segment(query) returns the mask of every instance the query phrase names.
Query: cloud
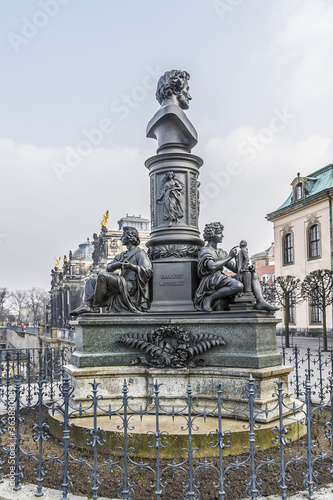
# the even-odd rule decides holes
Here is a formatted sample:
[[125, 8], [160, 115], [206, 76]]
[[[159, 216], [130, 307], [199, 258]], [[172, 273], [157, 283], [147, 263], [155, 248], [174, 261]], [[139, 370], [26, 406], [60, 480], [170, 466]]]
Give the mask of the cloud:
[[232, 246], [236, 244], [242, 239], [248, 240], [250, 252], [252, 253], [263, 250], [273, 241], [273, 225], [265, 220], [265, 215], [269, 212], [276, 210], [290, 194], [290, 184], [299, 171], [302, 175], [306, 175], [330, 163], [330, 149], [332, 145], [331, 139], [314, 134], [305, 139], [295, 140], [290, 137], [287, 128], [279, 134], [275, 134], [270, 142], [257, 151], [254, 158], [243, 154], [239, 146], [250, 139], [260, 137], [260, 130], [249, 127], [241, 127], [231, 132], [226, 136], [214, 138], [207, 141], [205, 151], [205, 165], [202, 169], [200, 178], [201, 182], [201, 225], [219, 219], [225, 226], [225, 234], [226, 246]]
[[[0, 161], [4, 168], [5, 173], [2, 183], [1, 211], [4, 215], [0, 229], [0, 233], [7, 236], [2, 239], [1, 250], [0, 275], [4, 284], [10, 288], [29, 288], [33, 286], [48, 286], [50, 269], [54, 264], [54, 257], [68, 253], [68, 249], [75, 250], [79, 244], [94, 232], [99, 232], [102, 215], [108, 208], [110, 212], [109, 228], [117, 228], [117, 221], [127, 213], [149, 217], [149, 174], [143, 163], [148, 154], [135, 148], [95, 148], [88, 157], [83, 160], [77, 168], [64, 175], [63, 182], [59, 182], [52, 168], [52, 163], [67, 154], [65, 149], [41, 148], [28, 144], [17, 144], [5, 138], [0, 138]], [[18, 266], [23, 268], [24, 272], [19, 272]]]
[[288, 90], [290, 106], [297, 111], [301, 111], [309, 117], [312, 117], [313, 128], [329, 126], [331, 122], [331, 113], [325, 113], [327, 106], [331, 106], [331, 98], [333, 82], [333, 67], [332, 63], [333, 43], [333, 6], [331, 2], [318, 0], [307, 0], [290, 4], [296, 8], [286, 16], [284, 24], [272, 42], [272, 49], [278, 56], [278, 63], [276, 69], [276, 74], [288, 75], [289, 79], [285, 83]]

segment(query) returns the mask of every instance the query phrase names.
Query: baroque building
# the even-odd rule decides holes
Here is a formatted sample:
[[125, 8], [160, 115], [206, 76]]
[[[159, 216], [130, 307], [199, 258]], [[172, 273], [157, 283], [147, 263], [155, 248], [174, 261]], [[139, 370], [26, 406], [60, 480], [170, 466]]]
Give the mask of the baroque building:
[[107, 229], [108, 211], [104, 217], [101, 225], [100, 234], [94, 233], [91, 241], [88, 237], [87, 241], [79, 245], [78, 249], [73, 252], [69, 251], [69, 256], [64, 255], [62, 267], [60, 267], [60, 259], [58, 259], [56, 264], [51, 273], [50, 308], [50, 316], [49, 320], [50, 326], [60, 328], [68, 324], [71, 318], [69, 312], [81, 305], [81, 299], [86, 279], [90, 276], [106, 270], [107, 264], [112, 261], [114, 256], [127, 249], [121, 245], [120, 239], [123, 233], [122, 229], [126, 226], [136, 227], [139, 232], [141, 242], [140, 247], [147, 250], [145, 245], [149, 238], [150, 223], [149, 220], [141, 217], [127, 215], [119, 220], [117, 230], [111, 230]]
[[[291, 183], [292, 189], [288, 199], [275, 211], [267, 215], [267, 219], [273, 222], [274, 226], [275, 254], [275, 276], [293, 275], [302, 280], [312, 271], [319, 269], [333, 269], [332, 201], [333, 189], [333, 163], [304, 177], [299, 172]], [[322, 318], [321, 311], [316, 307], [311, 307], [306, 301], [290, 311], [291, 325], [296, 333], [320, 335], [322, 330]], [[332, 330], [332, 308], [327, 309], [327, 328]], [[283, 318], [280, 310], [276, 316]]]

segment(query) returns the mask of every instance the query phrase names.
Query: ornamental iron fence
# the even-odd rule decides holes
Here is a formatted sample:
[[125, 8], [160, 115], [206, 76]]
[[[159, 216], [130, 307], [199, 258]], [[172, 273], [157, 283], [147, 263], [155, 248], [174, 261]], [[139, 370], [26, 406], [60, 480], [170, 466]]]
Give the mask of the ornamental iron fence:
[[[96, 381], [91, 382], [91, 389], [83, 407], [73, 403], [73, 388], [63, 367], [71, 351], [37, 352], [34, 364], [31, 353], [2, 351], [1, 364], [0, 405], [2, 412], [0, 419], [0, 478], [8, 475], [15, 492], [27, 481], [36, 483], [36, 496], [41, 496], [49, 476], [54, 472], [62, 500], [67, 500], [69, 492], [80, 493], [84, 484], [89, 498], [96, 499], [100, 496], [116, 497], [126, 499], [155, 498], [159, 500], [169, 497], [196, 500], [200, 498], [234, 499], [247, 497], [254, 500], [270, 493], [268, 488], [275, 484], [282, 499], [285, 500], [297, 478], [301, 478], [301, 486], [308, 491], [308, 499], [313, 500], [320, 480], [329, 482], [333, 476], [333, 376], [324, 378], [325, 362], [318, 352], [313, 355], [319, 375], [318, 384], [313, 371], [311, 353], [302, 361], [296, 348], [291, 354], [284, 353], [284, 359], [299, 368], [293, 386], [298, 399], [291, 402], [281, 380], [277, 380], [272, 408], [260, 409], [256, 405], [257, 387], [252, 375], [244, 388], [244, 401], [231, 409], [226, 403], [223, 384], [218, 384], [210, 409], [200, 406], [189, 381], [181, 408], [164, 408], [159, 385], [156, 381], [150, 388], [149, 405], [146, 410], [132, 406], [133, 397], [125, 379], [117, 407], [105, 406]], [[166, 427], [166, 418], [172, 421], [178, 418], [182, 421], [181, 431], [186, 437], [186, 445], [181, 451], [181, 458], [165, 459], [162, 452], [170, 446], [170, 436]], [[230, 432], [230, 419], [236, 420], [249, 437], [241, 455], [230, 456], [227, 451], [233, 443], [234, 431]], [[131, 437], [135, 428], [136, 419], [148, 423], [145, 446], [154, 454], [154, 459], [147, 459], [144, 450], [133, 447]], [[263, 452], [258, 445], [260, 431], [265, 424], [257, 423], [264, 415], [268, 418], [273, 413], [278, 416], [271, 427], [271, 446]], [[116, 449], [106, 447], [106, 430], [98, 425], [101, 416], [117, 422], [116, 431], [121, 442]], [[82, 446], [74, 445], [70, 438], [75, 430], [74, 417], [91, 419], [85, 431], [87, 437]], [[294, 417], [300, 414], [299, 424], [305, 431], [297, 449], [292, 446], [290, 420], [285, 419], [286, 413]], [[200, 441], [212, 451], [204, 457], [199, 456], [195, 436], [203, 422], [211, 424], [210, 431], [201, 435]], [[60, 443], [52, 437], [49, 431], [48, 415], [58, 420], [62, 435]], [[318, 403], [314, 403], [314, 392], [318, 397]], [[303, 364], [305, 377], [301, 380]], [[207, 483], [210, 493], [207, 497]]]
[[296, 345], [289, 349], [282, 347], [283, 364], [292, 366], [294, 369], [289, 378], [289, 387], [293, 390], [294, 394], [297, 398], [301, 398], [304, 391], [305, 381], [309, 380], [312, 390], [312, 395], [313, 401], [317, 401], [324, 402], [328, 398], [327, 387], [327, 383], [328, 377], [333, 376], [333, 351], [326, 352], [321, 349], [311, 349], [311, 347], [301, 348]]

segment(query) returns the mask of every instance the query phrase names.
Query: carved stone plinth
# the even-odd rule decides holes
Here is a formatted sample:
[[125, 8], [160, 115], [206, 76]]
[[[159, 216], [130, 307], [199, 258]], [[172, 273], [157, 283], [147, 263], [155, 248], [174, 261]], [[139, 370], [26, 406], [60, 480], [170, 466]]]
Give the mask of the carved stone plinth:
[[[200, 357], [207, 366], [250, 368], [261, 368], [281, 365], [282, 356], [276, 351], [276, 325], [279, 321], [270, 313], [258, 311], [253, 311], [232, 313], [222, 311], [209, 314], [201, 313], [189, 314], [176, 312], [172, 314], [112, 315], [86, 315], [75, 322], [76, 328], [76, 349], [72, 356], [72, 363], [78, 367], [119, 366], [128, 366], [141, 355], [145, 353], [136, 348], [129, 347], [118, 341], [123, 335], [146, 334], [161, 327], [170, 326], [183, 328], [192, 335], [217, 335], [223, 338], [226, 345], [212, 347], [203, 351]], [[166, 351], [161, 354], [166, 355]]]

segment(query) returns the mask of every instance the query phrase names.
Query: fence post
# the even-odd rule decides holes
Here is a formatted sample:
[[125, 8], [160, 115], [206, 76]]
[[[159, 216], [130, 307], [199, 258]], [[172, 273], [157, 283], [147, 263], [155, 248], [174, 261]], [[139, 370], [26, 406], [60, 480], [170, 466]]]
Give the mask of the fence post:
[[69, 418], [69, 407], [70, 385], [69, 378], [67, 374], [63, 378], [62, 392], [64, 403], [64, 429], [63, 433], [64, 443], [64, 451], [63, 474], [63, 482], [61, 486], [61, 489], [63, 493], [62, 500], [67, 500], [67, 495], [69, 491], [70, 487], [69, 474], [69, 437], [70, 433]]
[[254, 407], [255, 389], [254, 380], [251, 373], [248, 380], [249, 408], [250, 412], [249, 417], [249, 423], [250, 431], [249, 435], [250, 449], [250, 482], [249, 486], [251, 487], [250, 491], [252, 500], [256, 500], [259, 491], [256, 487], [256, 478], [255, 455], [255, 432], [254, 430], [255, 426]]
[[[222, 500], [224, 500], [225, 496], [224, 483], [225, 480], [223, 470], [223, 450], [225, 446], [224, 441], [224, 434], [222, 430], [222, 385], [220, 382], [217, 387], [217, 396], [218, 418], [218, 436], [217, 443], [219, 447], [219, 477], [220, 489], [219, 494]], [[230, 436], [230, 431], [229, 434]]]
[[36, 496], [43, 496], [42, 487], [43, 478], [45, 474], [42, 467], [43, 461], [43, 440], [47, 440], [43, 433], [49, 429], [48, 425], [42, 422], [43, 397], [43, 380], [39, 378], [38, 383], [38, 411], [39, 409], [38, 418], [38, 424], [33, 425], [33, 429], [36, 433], [33, 439], [39, 443], [38, 462], [38, 470], [37, 487], [37, 491]]
[[43, 378], [43, 350], [44, 349], [40, 348], [38, 350], [38, 378]]
[[319, 393], [320, 401], [322, 403], [324, 398], [323, 379], [323, 369], [322, 352], [320, 348], [318, 350], [318, 357], [319, 373], [320, 391]]
[[21, 441], [20, 434], [20, 391], [21, 379], [19, 376], [14, 378], [15, 390], [15, 401], [16, 405], [15, 412], [16, 434], [16, 441], [15, 446], [16, 444], [15, 463], [15, 485], [13, 489], [16, 491], [21, 488], [20, 483], [22, 479], [23, 475], [22, 473], [22, 469], [20, 465], [20, 439]]
[[299, 373], [299, 362], [298, 355], [300, 351], [299, 350], [297, 346], [298, 345], [295, 345], [294, 350], [295, 367], [296, 385], [296, 397], [299, 398], [300, 396], [301, 390], [300, 392]]
[[286, 363], [286, 347], [284, 346], [282, 346], [282, 355], [283, 360], [282, 362], [284, 366]]
[[192, 437], [193, 424], [192, 419], [192, 391], [190, 382], [189, 380], [187, 387], [187, 398], [188, 416], [188, 420], [189, 442], [189, 451], [188, 449], [189, 457], [189, 492], [185, 496], [192, 499], [196, 497], [195, 493], [193, 490], [193, 460]]
[[128, 500], [130, 491], [129, 492], [128, 473], [128, 462], [129, 458], [128, 447], [128, 417], [127, 413], [128, 407], [128, 387], [125, 379], [122, 390], [123, 394], [123, 404], [124, 414], [123, 418], [124, 434], [124, 488], [121, 493], [124, 500]]
[[312, 452], [311, 429], [311, 386], [308, 376], [305, 382], [306, 409], [306, 415], [307, 437], [306, 447], [307, 453], [307, 472], [305, 475], [304, 485], [307, 486], [308, 491], [310, 500], [314, 499], [313, 493], [314, 489], [315, 482], [313, 480], [313, 473]]
[[279, 418], [279, 426], [278, 430], [279, 434], [280, 454], [281, 480], [281, 490], [282, 500], [286, 500], [287, 496], [286, 495], [287, 486], [286, 485], [286, 475], [285, 470], [284, 451], [284, 447], [286, 443], [284, 436], [289, 432], [288, 428], [284, 429], [283, 425], [283, 381], [280, 379], [277, 383], [278, 398]]
[[99, 488], [98, 486], [97, 465], [97, 443], [101, 444], [98, 437], [98, 433], [100, 429], [97, 426], [97, 405], [98, 403], [97, 394], [99, 382], [98, 384], [94, 378], [94, 382], [90, 384], [92, 387], [93, 397], [92, 395], [93, 411], [94, 411], [93, 418], [93, 425], [94, 427], [91, 433], [93, 439], [89, 444], [93, 446], [94, 454], [93, 482], [93, 488], [92, 486], [93, 496], [93, 500], [97, 500], [97, 492]]
[[159, 405], [160, 407], [159, 398], [159, 389], [160, 385], [155, 380], [154, 388], [155, 402], [154, 400], [155, 408], [155, 422], [156, 426], [155, 433], [156, 460], [156, 492], [155, 490], [157, 500], [160, 500], [162, 492], [161, 488], [160, 475], [160, 451], [161, 437], [159, 425]]

